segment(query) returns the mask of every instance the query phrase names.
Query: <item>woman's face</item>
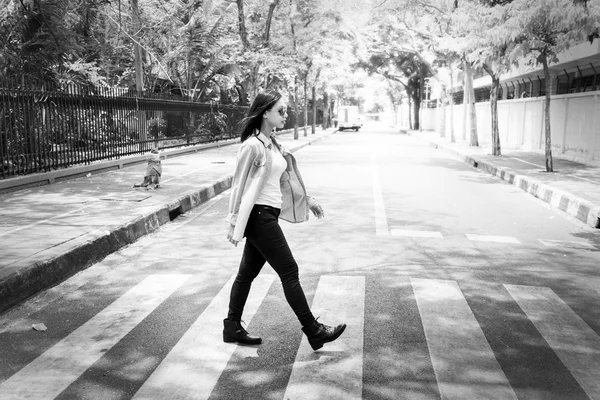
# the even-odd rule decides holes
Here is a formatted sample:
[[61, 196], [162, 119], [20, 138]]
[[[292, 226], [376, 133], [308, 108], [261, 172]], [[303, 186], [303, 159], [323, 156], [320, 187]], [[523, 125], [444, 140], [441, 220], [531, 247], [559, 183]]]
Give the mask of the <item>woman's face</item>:
[[284, 127], [287, 115], [287, 106], [281, 97], [274, 105], [271, 109], [264, 113], [264, 117], [265, 121], [269, 126], [278, 128], [280, 129]]

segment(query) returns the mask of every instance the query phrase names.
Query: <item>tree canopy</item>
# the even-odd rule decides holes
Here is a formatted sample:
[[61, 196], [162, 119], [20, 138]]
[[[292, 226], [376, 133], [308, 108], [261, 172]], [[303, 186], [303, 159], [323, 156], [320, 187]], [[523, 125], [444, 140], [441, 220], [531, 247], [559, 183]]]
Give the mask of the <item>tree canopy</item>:
[[600, 0], [383, 0], [379, 1], [251, 0], [0, 0], [0, 34], [4, 39], [0, 44], [0, 72], [14, 81], [32, 80], [49, 83], [77, 83], [95, 86], [123, 87], [175, 93], [191, 99], [245, 103], [258, 90], [272, 87], [292, 93], [296, 86], [303, 84], [350, 101], [347, 92], [352, 90], [351, 77], [359, 68], [395, 82], [408, 94], [414, 104], [420, 104], [424, 81], [430, 77], [449, 87], [449, 70], [460, 68], [465, 57], [476, 67], [486, 68], [498, 76], [519, 59], [541, 62], [540, 55], [547, 54], [550, 61], [573, 41], [597, 38], [600, 25]]

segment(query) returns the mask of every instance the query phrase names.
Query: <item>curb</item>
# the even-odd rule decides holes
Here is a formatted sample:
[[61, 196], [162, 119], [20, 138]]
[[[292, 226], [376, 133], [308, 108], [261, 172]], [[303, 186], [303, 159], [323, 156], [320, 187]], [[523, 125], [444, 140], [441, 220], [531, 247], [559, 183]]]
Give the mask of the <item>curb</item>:
[[540, 181], [531, 178], [524, 175], [520, 175], [508, 168], [498, 167], [486, 161], [474, 156], [466, 155], [456, 150], [443, 146], [438, 143], [427, 140], [432, 148], [443, 150], [457, 158], [461, 161], [474, 167], [480, 169], [509, 183], [519, 188], [537, 198], [547, 203], [552, 207], [560, 210], [581, 221], [594, 228], [600, 228], [600, 207], [586, 200], [580, 198], [572, 194], [555, 188]]
[[[215, 181], [198, 189], [187, 192], [177, 198], [159, 206], [145, 215], [138, 217], [110, 231], [92, 231], [69, 243], [61, 254], [40, 262], [34, 262], [29, 266], [0, 280], [0, 314], [40, 291], [53, 286], [78, 272], [84, 270], [125, 246], [131, 244], [143, 236], [156, 231], [163, 225], [167, 223], [229, 189], [232, 182], [233, 174], [226, 174]], [[293, 152], [319, 141], [330, 134], [289, 149]]]

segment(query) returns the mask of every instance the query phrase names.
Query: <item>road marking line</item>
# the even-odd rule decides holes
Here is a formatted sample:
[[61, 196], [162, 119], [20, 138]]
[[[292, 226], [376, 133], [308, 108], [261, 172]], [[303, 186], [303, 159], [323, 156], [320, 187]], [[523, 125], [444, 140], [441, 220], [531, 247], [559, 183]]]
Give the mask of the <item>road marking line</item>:
[[0, 391], [3, 400], [42, 399], [54, 399], [102, 356], [106, 350], [111, 348], [146, 317], [188, 279], [190, 275], [172, 274], [174, 275], [153, 275], [149, 276], [91, 319], [1, 384]]
[[591, 399], [600, 399], [600, 337], [559, 297], [550, 288], [516, 285], [503, 285], [508, 291], [566, 367]]
[[391, 236], [410, 237], [432, 238], [436, 238], [443, 239], [443, 235], [439, 232], [435, 231], [423, 231], [411, 230], [391, 229]]
[[503, 399], [517, 399], [486, 338], [456, 282], [443, 280], [417, 279], [411, 278], [411, 282], [422, 321], [433, 366], [442, 399]]
[[581, 241], [564, 241], [556, 240], [538, 239], [541, 243], [549, 247], [557, 247], [566, 246], [572, 248], [595, 249], [593, 245], [589, 243]]
[[376, 236], [389, 236], [389, 232], [382, 191], [377, 164], [373, 151], [370, 152], [371, 164], [371, 169], [374, 203], [374, 210], [376, 229]]
[[322, 399], [335, 400], [362, 399], [362, 388], [365, 285], [365, 278], [361, 276], [323, 276], [320, 280], [314, 299], [312, 307], [313, 314], [325, 323], [335, 325], [344, 321], [347, 325], [346, 331], [335, 341], [325, 344], [323, 348], [314, 352], [304, 336], [295, 360], [284, 399], [289, 400], [303, 399], [301, 400]]
[[520, 159], [516, 157], [508, 157], [521, 162], [527, 164], [535, 166], [540, 168], [545, 169], [545, 166], [540, 165], [530, 162]]
[[483, 235], [475, 234], [465, 234], [468, 239], [472, 241], [488, 242], [505, 243], [522, 244], [517, 238], [506, 236]]
[[[533, 163], [520, 159], [516, 157], [508, 157], [515, 160], [538, 167], [544, 170], [545, 170], [545, 166]], [[575, 175], [569, 175], [572, 177], [576, 179], [578, 179], [590, 182], [596, 184], [600, 183], [600, 181], [595, 180], [577, 176]]]
[[[238, 347], [235, 343], [224, 343], [222, 338], [223, 320], [227, 314], [230, 292], [235, 276], [235, 274], [222, 289], [164, 359], [153, 373], [137, 392], [133, 399], [208, 399], [219, 378], [233, 354]], [[243, 320], [249, 324], [260, 304], [265, 297], [274, 279], [274, 275], [259, 275], [253, 282], [251, 291], [244, 309]]]
[[97, 204], [99, 203], [94, 202], [81, 207], [62, 214], [56, 215], [46, 219], [34, 222], [34, 223], [23, 226], [6, 231], [0, 233], [0, 237], [8, 235], [26, 229], [34, 227], [38, 225], [46, 223], [58, 218], [64, 217], [78, 212]]

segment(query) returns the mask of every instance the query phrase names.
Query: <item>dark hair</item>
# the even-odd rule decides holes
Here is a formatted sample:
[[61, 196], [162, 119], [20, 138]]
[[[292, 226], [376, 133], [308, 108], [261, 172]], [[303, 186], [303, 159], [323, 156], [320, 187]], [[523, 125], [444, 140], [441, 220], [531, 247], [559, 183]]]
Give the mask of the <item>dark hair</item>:
[[256, 96], [245, 118], [239, 123], [242, 127], [241, 141], [243, 142], [254, 133], [254, 131], [261, 128], [263, 114], [270, 109], [280, 100], [282, 96], [278, 91], [269, 90], [260, 93]]

